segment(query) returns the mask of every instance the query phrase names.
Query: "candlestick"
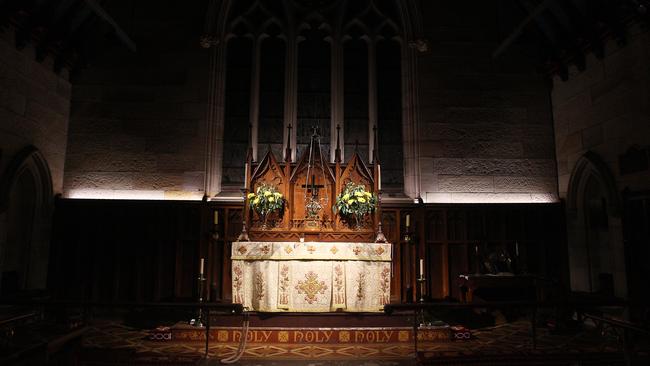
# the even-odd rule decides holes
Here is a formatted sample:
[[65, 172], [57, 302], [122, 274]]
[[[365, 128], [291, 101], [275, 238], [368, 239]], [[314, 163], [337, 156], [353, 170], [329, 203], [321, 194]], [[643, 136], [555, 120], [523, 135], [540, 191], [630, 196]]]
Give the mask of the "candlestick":
[[379, 163], [377, 166], [377, 174], [378, 174], [377, 178], [378, 186], [378, 190], [381, 190], [381, 167]]
[[244, 163], [244, 188], [248, 189], [248, 163], [247, 161], [245, 165]]
[[[417, 283], [418, 281], [420, 293], [419, 302], [422, 303], [424, 302], [424, 298], [425, 282], [426, 280], [422, 273], [421, 273], [419, 278], [416, 279]], [[423, 309], [419, 310], [422, 311], [423, 311]], [[421, 262], [419, 263], [422, 263], [422, 259]]]
[[419, 260], [420, 274], [423, 278], [424, 276], [424, 260], [422, 259]]
[[[199, 304], [204, 302], [204, 291], [205, 291], [204, 287], [206, 279], [204, 276], [204, 258], [200, 258], [200, 266], [199, 275], [197, 278], [197, 294], [198, 300]], [[193, 326], [198, 327], [203, 327], [203, 308], [199, 307], [195, 318], [191, 319], [189, 323]]]
[[515, 253], [518, 258], [519, 256], [519, 246], [517, 241], [515, 244]]
[[214, 213], [214, 220], [213, 220], [215, 225], [218, 225], [219, 223], [219, 215], [218, 210], [215, 210]]
[[406, 216], [406, 227], [409, 228], [410, 224], [410, 216], [408, 213]]

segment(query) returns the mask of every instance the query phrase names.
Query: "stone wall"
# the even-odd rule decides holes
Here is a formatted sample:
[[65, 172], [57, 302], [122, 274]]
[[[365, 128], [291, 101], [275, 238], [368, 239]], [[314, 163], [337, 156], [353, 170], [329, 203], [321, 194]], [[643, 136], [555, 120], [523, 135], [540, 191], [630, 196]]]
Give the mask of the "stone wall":
[[565, 82], [555, 78], [552, 96], [556, 136], [556, 148], [560, 197], [566, 197], [571, 173], [578, 159], [588, 151], [595, 152], [603, 159], [614, 176], [619, 190], [627, 188], [633, 191], [637, 191], [650, 189], [650, 171], [639, 172], [635, 174], [620, 175], [619, 158], [631, 147], [648, 148], [650, 144], [650, 71], [647, 64], [650, 59], [650, 32], [632, 28], [630, 32], [630, 38], [626, 46], [620, 47], [614, 40], [607, 43], [605, 56], [601, 61], [590, 54], [587, 59], [586, 71], [580, 72], [574, 68], [570, 70], [569, 80]]
[[194, 199], [202, 197], [204, 182], [204, 126], [207, 109], [208, 63], [208, 52], [200, 47], [199, 42], [203, 26], [204, 6], [190, 6], [181, 2], [159, 7], [152, 1], [142, 1], [129, 4], [112, 4], [107, 10], [137, 44], [137, 52], [132, 52], [116, 40], [104, 44], [99, 56], [73, 78], [72, 102], [65, 181], [65, 196], [72, 197], [157, 199]]
[[[623, 211], [621, 201], [623, 191], [637, 192], [650, 190], [650, 171], [647, 166], [650, 143], [650, 70], [647, 66], [650, 59], [650, 32], [632, 26], [628, 31], [627, 45], [622, 46], [611, 40], [606, 44], [604, 59], [598, 59], [591, 55], [587, 58], [586, 69], [581, 72], [575, 69], [570, 70], [569, 80], [565, 82], [555, 78], [552, 95], [560, 196], [567, 199], [567, 227], [571, 273], [571, 289], [578, 291], [600, 292], [611, 291], [621, 297], [627, 296], [628, 274], [642, 273], [642, 268], [626, 268], [625, 254], [631, 257], [642, 252], [638, 248], [647, 244], [630, 241], [626, 248], [623, 237]], [[645, 168], [627, 170], [620, 164], [629, 150], [637, 151], [636, 156], [645, 154]], [[647, 264], [646, 259], [642, 259], [641, 267]]]
[[522, 50], [515, 44], [497, 59], [492, 59], [492, 53], [507, 34], [500, 34], [497, 29], [497, 9], [492, 2], [473, 3], [471, 7], [459, 2], [423, 2], [424, 36], [429, 42], [430, 50], [418, 57], [420, 121], [420, 193], [425, 202], [546, 202], [557, 200], [557, 186], [554, 156], [553, 129], [548, 83], [534, 67], [535, 59], [524, 55]]
[[5, 28], [0, 35], [0, 189], [0, 294], [7, 295], [22, 289], [41, 289], [45, 287], [48, 268], [49, 238], [51, 232], [52, 194], [62, 193], [71, 88], [65, 72], [59, 76], [52, 71], [53, 59], [47, 58], [42, 62], [35, 61], [34, 48], [29, 44], [23, 50], [17, 50], [14, 45], [15, 34], [11, 28]]
[[[553, 142], [553, 129], [548, 84], [534, 68], [535, 59], [522, 54], [516, 45], [495, 61], [490, 55], [505, 36], [496, 31], [497, 13], [491, 2], [480, 3], [469, 9], [454, 9], [465, 5], [448, 2], [423, 2], [424, 36], [430, 43], [430, 51], [418, 56], [420, 124], [417, 135], [419, 139], [420, 195], [427, 202], [548, 202], [557, 200], [557, 184]], [[108, 9], [120, 24], [128, 24], [127, 31], [136, 41], [139, 50], [134, 55], [118, 44], [103, 50], [101, 59], [96, 60], [74, 80], [73, 97], [65, 186], [67, 197], [195, 198], [202, 195], [204, 177], [203, 134], [207, 98], [208, 52], [197, 46], [201, 30], [200, 6], [153, 7], [155, 12], [137, 2], [134, 11], [121, 14], [119, 9]]]
[[11, 159], [21, 150], [31, 144], [40, 150], [49, 165], [54, 193], [62, 193], [63, 176], [70, 105], [71, 87], [66, 75], [56, 75], [52, 70], [52, 60], [48, 59], [42, 63], [35, 61], [33, 48], [29, 45], [23, 51], [18, 51], [13, 45], [14, 35], [10, 29], [0, 33], [0, 172], [4, 172]]

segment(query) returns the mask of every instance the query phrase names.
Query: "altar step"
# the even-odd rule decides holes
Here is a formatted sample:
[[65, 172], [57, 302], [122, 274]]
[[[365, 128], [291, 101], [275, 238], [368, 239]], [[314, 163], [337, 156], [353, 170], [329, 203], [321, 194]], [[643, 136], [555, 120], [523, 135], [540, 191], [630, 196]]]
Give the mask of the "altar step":
[[[415, 344], [413, 328], [408, 326], [366, 326], [361, 327], [351, 326], [343, 327], [330, 325], [347, 318], [332, 317], [324, 320], [331, 326], [322, 327], [312, 326], [295, 327], [289, 326], [269, 326], [259, 327], [251, 325], [248, 330], [243, 358], [248, 359], [275, 359], [294, 360], [317, 359], [400, 359], [415, 357]], [[217, 357], [227, 357], [235, 353], [239, 346], [242, 336], [241, 324], [237, 326], [219, 326], [211, 327], [209, 333], [210, 352]], [[168, 329], [151, 332], [150, 339], [157, 342], [187, 344], [205, 344], [206, 328], [194, 327], [181, 322]], [[426, 349], [428, 344], [438, 342], [449, 342], [453, 340], [450, 328], [420, 330], [418, 345]], [[311, 317], [321, 325], [324, 319]], [[298, 322], [298, 317], [293, 317], [292, 322]]]
[[[251, 327], [304, 327], [317, 328], [324, 327], [331, 328], [362, 327], [366, 328], [371, 327], [413, 327], [414, 323], [414, 318], [412, 312], [401, 313], [397, 312], [390, 315], [382, 313], [347, 313], [343, 312], [325, 313], [297, 313], [299, 312], [273, 313], [249, 312], [248, 315]], [[242, 316], [236, 316], [211, 314], [210, 323], [212, 327], [240, 327], [242, 323]]]

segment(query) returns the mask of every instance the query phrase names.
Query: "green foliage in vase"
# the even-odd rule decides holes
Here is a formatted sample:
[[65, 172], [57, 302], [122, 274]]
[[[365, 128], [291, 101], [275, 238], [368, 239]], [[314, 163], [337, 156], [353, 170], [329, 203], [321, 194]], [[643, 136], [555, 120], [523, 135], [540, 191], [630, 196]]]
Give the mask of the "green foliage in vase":
[[365, 190], [365, 186], [362, 184], [356, 184], [352, 182], [348, 182], [343, 191], [337, 196], [333, 209], [334, 213], [338, 212], [341, 216], [351, 216], [362, 217], [365, 215], [374, 211], [377, 204], [377, 199], [376, 195]]

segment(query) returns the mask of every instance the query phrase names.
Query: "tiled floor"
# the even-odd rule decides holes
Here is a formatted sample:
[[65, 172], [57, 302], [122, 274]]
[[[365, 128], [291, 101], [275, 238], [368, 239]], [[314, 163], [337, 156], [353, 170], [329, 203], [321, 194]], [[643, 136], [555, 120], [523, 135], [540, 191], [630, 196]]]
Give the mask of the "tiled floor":
[[[616, 340], [611, 337], [603, 337], [593, 330], [577, 330], [560, 334], [555, 334], [544, 328], [538, 329], [536, 349], [533, 350], [530, 335], [530, 323], [526, 321], [517, 321], [496, 326], [473, 330], [471, 340], [420, 344], [420, 351], [431, 358], [446, 359], [482, 355], [488, 356], [527, 355], [554, 355], [566, 353], [587, 353], [602, 352], [619, 355], [620, 349]], [[236, 346], [229, 347], [216, 343], [210, 345], [209, 351], [211, 358], [207, 360], [201, 360], [206, 345], [203, 341], [191, 342], [157, 342], [147, 340], [148, 331], [134, 329], [112, 322], [93, 324], [84, 341], [85, 349], [100, 350], [127, 351], [132, 353], [132, 357], [150, 365], [157, 364], [193, 364], [218, 365], [218, 360], [234, 354]], [[281, 345], [257, 345], [247, 349], [238, 365], [252, 366], [257, 365], [279, 366], [303, 365], [324, 366], [328, 365], [345, 366], [359, 365], [368, 366], [398, 366], [415, 364], [414, 354], [411, 349], [405, 357], [386, 359], [373, 359], [372, 350], [362, 345], [348, 357], [342, 357], [335, 352], [328, 354], [302, 350], [303, 353], [281, 352], [273, 351]], [[294, 360], [303, 354], [313, 354], [316, 359]], [[297, 345], [303, 348], [312, 347], [307, 345]], [[293, 360], [287, 360], [287, 355], [292, 356]]]

